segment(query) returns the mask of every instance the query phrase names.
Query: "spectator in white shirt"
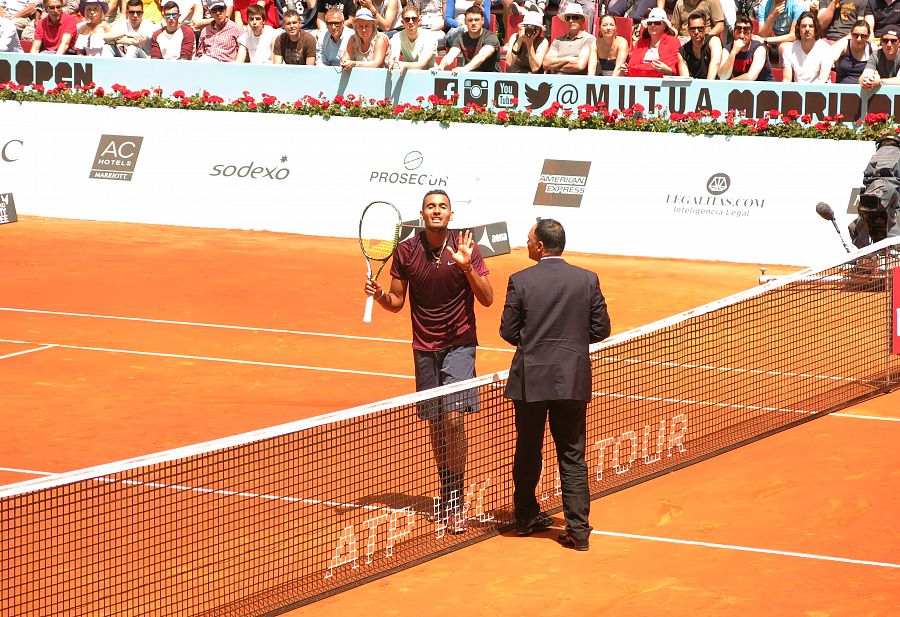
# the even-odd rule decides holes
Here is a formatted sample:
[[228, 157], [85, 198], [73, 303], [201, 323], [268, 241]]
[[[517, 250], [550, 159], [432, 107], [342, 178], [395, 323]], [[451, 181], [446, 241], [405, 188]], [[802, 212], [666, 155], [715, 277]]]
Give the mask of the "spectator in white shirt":
[[8, 19], [5, 15], [6, 5], [6, 0], [0, 0], [0, 52], [5, 52], [22, 53], [23, 51], [15, 25], [12, 20]]
[[115, 22], [108, 33], [104, 37], [107, 44], [102, 54], [104, 56], [109, 56], [146, 59], [150, 57], [151, 37], [158, 27], [148, 20], [143, 19], [144, 8], [141, 0], [127, 0], [126, 7], [126, 19]]
[[151, 38], [151, 58], [156, 59], [179, 60], [192, 60], [194, 54], [195, 34], [193, 28], [185, 24], [179, 25], [180, 13], [178, 4], [174, 0], [170, 0], [163, 5], [163, 19], [164, 27], [153, 34]]
[[259, 5], [253, 4], [246, 8], [248, 23], [247, 30], [239, 37], [238, 42], [240, 46], [236, 60], [237, 63], [272, 64], [274, 41], [281, 32], [280, 28], [277, 30], [266, 24], [263, 9]]
[[420, 27], [420, 18], [418, 9], [410, 3], [402, 11], [401, 18], [404, 29], [398, 34], [391, 38], [387, 64], [389, 68], [405, 70], [412, 69], [429, 69], [434, 66], [437, 52], [437, 38], [430, 30]]

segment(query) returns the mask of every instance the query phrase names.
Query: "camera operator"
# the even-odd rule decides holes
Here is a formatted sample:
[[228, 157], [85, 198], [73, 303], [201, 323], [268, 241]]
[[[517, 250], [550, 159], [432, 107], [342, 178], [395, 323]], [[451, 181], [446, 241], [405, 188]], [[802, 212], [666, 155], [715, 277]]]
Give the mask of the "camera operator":
[[541, 15], [535, 11], [528, 11], [519, 25], [518, 32], [512, 35], [508, 44], [506, 56], [506, 73], [543, 73], [542, 63], [550, 46], [545, 36]]
[[462, 72], [499, 72], [499, 55], [500, 43], [496, 34], [484, 28], [484, 17], [481, 5], [476, 3], [467, 9], [464, 16], [466, 31], [455, 39], [450, 49], [438, 65], [433, 68], [433, 72], [444, 70], [455, 60], [460, 57], [456, 67], [452, 70], [454, 74]]

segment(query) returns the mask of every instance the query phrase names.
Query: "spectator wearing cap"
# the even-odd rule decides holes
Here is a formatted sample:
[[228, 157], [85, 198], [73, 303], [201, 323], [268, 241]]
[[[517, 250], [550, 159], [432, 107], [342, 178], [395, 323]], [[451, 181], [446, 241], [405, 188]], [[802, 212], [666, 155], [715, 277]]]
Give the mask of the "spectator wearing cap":
[[198, 40], [194, 58], [201, 61], [230, 62], [235, 61], [239, 47], [238, 41], [244, 30], [228, 18], [226, 11], [226, 6], [224, 0], [212, 0], [209, 5], [209, 9], [214, 21], [203, 29]]
[[569, 27], [566, 34], [553, 40], [543, 61], [543, 68], [548, 73], [555, 73], [585, 75], [593, 75], [596, 70], [597, 49], [595, 37], [585, 30], [585, 13], [582, 5], [570, 1], [563, 10], [556, 17], [565, 21]]
[[108, 4], [101, 0], [82, 0], [79, 11], [86, 19], [77, 26], [77, 34], [73, 48], [79, 55], [92, 56], [100, 56], [106, 46], [105, 38], [110, 29], [110, 24], [103, 20], [108, 10]]
[[480, 5], [472, 5], [464, 15], [466, 31], [457, 37], [450, 49], [440, 62], [432, 70], [442, 70], [449, 66], [452, 62], [457, 61], [457, 66], [453, 68], [453, 73], [468, 72], [499, 72], [499, 55], [500, 43], [496, 34], [484, 28], [484, 18]]
[[192, 60], [194, 53], [194, 46], [196, 37], [193, 29], [186, 24], [181, 22], [179, 5], [174, 0], [170, 0], [163, 5], [164, 26], [153, 34], [151, 38], [151, 58], [156, 59], [181, 60]]
[[684, 43], [679, 51], [678, 70], [680, 76], [698, 79], [716, 79], [722, 56], [722, 45], [719, 37], [711, 35], [708, 31], [707, 17], [699, 11], [690, 15], [688, 19], [688, 30], [690, 34], [690, 40]]
[[[214, 21], [210, 7], [215, 0], [200, 0], [200, 11], [194, 11], [189, 24], [194, 31], [198, 34], [207, 26], [213, 23]], [[233, 0], [224, 0], [225, 4], [225, 14], [228, 19], [232, 19], [234, 11], [234, 7]], [[186, 23], [186, 14], [182, 10], [182, 21]]]
[[664, 10], [658, 7], [652, 9], [647, 18], [642, 21], [644, 30], [640, 38], [635, 45], [627, 66], [627, 75], [634, 77], [658, 77], [678, 74], [679, 53], [681, 44]]
[[512, 35], [507, 45], [506, 60], [506, 73], [543, 73], [543, 63], [549, 48], [548, 40], [544, 35], [543, 19], [538, 11], [527, 11], [518, 27], [518, 31]]
[[389, 58], [388, 63], [389, 69], [412, 70], [431, 69], [434, 65], [437, 52], [437, 35], [431, 31], [420, 26], [419, 13], [417, 8], [410, 3], [402, 9], [401, 16], [404, 30], [390, 39]]
[[865, 7], [863, 11], [864, 18], [870, 25], [873, 31], [875, 39], [881, 37], [887, 28], [900, 29], [900, 3], [895, 0], [867, 0]]
[[352, 27], [353, 23], [353, 17], [358, 8], [354, 0], [317, 0], [316, 10], [317, 12], [317, 22], [318, 30], [322, 31], [326, 29], [325, 22], [325, 16], [327, 11], [333, 8], [340, 9], [344, 17], [345, 26]]
[[47, 16], [43, 18], [37, 23], [31, 53], [44, 53], [65, 54], [70, 52], [70, 48], [77, 36], [78, 22], [76, 18], [63, 12], [64, 3], [60, 0], [45, 0], [45, 6], [47, 10]]
[[301, 29], [301, 18], [298, 12], [294, 10], [287, 10], [284, 15], [284, 32], [277, 36], [274, 43], [273, 56], [273, 64], [280, 64], [314, 66], [316, 57], [316, 40], [311, 34]]
[[881, 48], [871, 55], [861, 76], [859, 82], [863, 88], [869, 90], [877, 88], [883, 84], [900, 84], [899, 72], [900, 74], [900, 55], [898, 51], [900, 47], [900, 28], [892, 26], [882, 32], [880, 40]]
[[733, 29], [734, 41], [726, 47], [718, 73], [719, 79], [726, 80], [773, 81], [770, 63], [765, 45], [752, 36], [752, 22], [748, 15], [738, 15]]
[[275, 39], [280, 35], [280, 30], [276, 30], [266, 23], [263, 7], [253, 4], [246, 8], [248, 27], [238, 40], [240, 46], [236, 62], [241, 63], [248, 62], [254, 64], [272, 64]]
[[128, 0], [126, 6], [126, 19], [114, 22], [105, 36], [106, 46], [101, 55], [108, 56], [145, 59], [150, 57], [152, 35], [158, 28], [148, 20], [143, 19], [143, 5], [142, 0]]
[[707, 34], [716, 37], [720, 36], [724, 31], [724, 14], [720, 0], [677, 0], [671, 18], [672, 26], [678, 36], [685, 42], [690, 38], [689, 23], [691, 14], [700, 13], [704, 15], [708, 30]]
[[388, 37], [383, 33], [377, 31], [374, 17], [369, 9], [358, 9], [354, 16], [353, 28], [355, 32], [349, 39], [341, 64], [342, 70], [350, 70], [357, 67], [364, 68], [378, 68], [384, 66], [389, 46]]
[[345, 26], [342, 8], [335, 7], [328, 10], [325, 15], [326, 30], [319, 33], [316, 44], [316, 64], [320, 66], [340, 66], [348, 42], [354, 31]]
[[15, 25], [12, 20], [5, 17], [6, 5], [6, 0], [0, 0], [0, 52], [19, 53], [23, 52], [18, 34]]

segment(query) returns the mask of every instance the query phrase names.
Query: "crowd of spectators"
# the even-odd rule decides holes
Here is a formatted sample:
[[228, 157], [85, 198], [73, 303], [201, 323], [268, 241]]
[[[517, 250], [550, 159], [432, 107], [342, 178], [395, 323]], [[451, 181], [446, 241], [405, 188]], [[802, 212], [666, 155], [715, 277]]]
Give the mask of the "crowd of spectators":
[[900, 82], [900, 2], [883, 0], [737, 0], [560, 0], [478, 0], [113, 0], [0, 0], [0, 52], [23, 52], [46, 53], [149, 59], [331, 66], [341, 71], [361, 67], [409, 70], [495, 71], [643, 77], [678, 76], [699, 79], [857, 83], [866, 88]]

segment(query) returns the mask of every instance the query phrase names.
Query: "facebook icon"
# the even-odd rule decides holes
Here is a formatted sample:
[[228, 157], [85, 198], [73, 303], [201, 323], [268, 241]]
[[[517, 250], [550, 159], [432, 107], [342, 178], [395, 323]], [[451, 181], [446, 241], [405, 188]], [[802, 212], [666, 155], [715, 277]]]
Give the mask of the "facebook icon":
[[455, 79], [435, 78], [434, 85], [434, 95], [446, 100], [452, 100], [453, 95], [458, 95], [458, 81]]

